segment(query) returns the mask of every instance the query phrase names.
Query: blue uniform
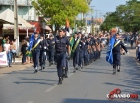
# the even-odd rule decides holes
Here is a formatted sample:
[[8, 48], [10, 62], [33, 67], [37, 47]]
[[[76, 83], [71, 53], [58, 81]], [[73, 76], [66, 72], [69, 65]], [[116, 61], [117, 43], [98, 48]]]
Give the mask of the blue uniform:
[[54, 59], [55, 47], [55, 40], [53, 39], [49, 39], [48, 42], [48, 46], [49, 44], [48, 49], [48, 53], [50, 65], [53, 63]]
[[[121, 59], [120, 55], [121, 56], [120, 52], [121, 46], [127, 53], [127, 50], [123, 43], [122, 42], [121, 40], [117, 45], [117, 46], [114, 47], [112, 51], [113, 55], [113, 67], [116, 68], [116, 66], [120, 65], [119, 66], [121, 65], [120, 61]], [[119, 40], [115, 40], [115, 43], [119, 42], [117, 41]]]
[[39, 58], [41, 69], [45, 69], [45, 67], [46, 61], [45, 63], [46, 59], [46, 50], [48, 47], [47, 48], [48, 45], [46, 40], [44, 38], [44, 40], [40, 42], [40, 57]]
[[81, 44], [81, 52], [83, 60], [82, 58], [82, 64], [83, 62], [86, 66], [88, 63], [88, 42], [86, 41], [87, 42], [83, 42], [79, 43]]
[[[33, 54], [33, 61], [35, 70], [37, 70], [39, 65], [39, 61], [40, 51], [40, 42], [34, 49], [32, 52]], [[33, 46], [34, 47], [38, 41], [38, 39], [36, 39], [35, 41], [34, 39]]]
[[[80, 58], [80, 44], [79, 43], [81, 42], [79, 42], [76, 49], [75, 50], [73, 56], [73, 66], [78, 69], [79, 62]], [[78, 38], [77, 38], [75, 39], [74, 40], [74, 44], [72, 50], [73, 50], [78, 40]]]
[[121, 56], [120, 51], [121, 47], [127, 52], [128, 52], [126, 48], [122, 42], [121, 40], [119, 43], [119, 40], [115, 40], [114, 47], [112, 51], [113, 57], [113, 74], [117, 73], [116, 72], [116, 67], [118, 70], [117, 69], [118, 73], [120, 70], [120, 66], [121, 64], [120, 59], [121, 61]]
[[58, 77], [62, 77], [63, 71], [63, 67], [64, 69], [67, 65], [66, 64], [66, 58], [67, 60], [66, 55], [67, 50], [66, 45], [69, 46], [70, 45], [69, 41], [66, 37], [62, 37], [62, 38], [58, 36], [57, 36], [53, 39], [55, 39], [55, 47], [56, 55], [57, 69]]

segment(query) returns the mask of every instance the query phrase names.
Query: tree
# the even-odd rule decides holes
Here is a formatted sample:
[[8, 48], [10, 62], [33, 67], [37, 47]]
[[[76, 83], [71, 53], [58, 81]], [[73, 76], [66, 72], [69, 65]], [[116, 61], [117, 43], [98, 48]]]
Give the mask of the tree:
[[118, 24], [119, 26], [119, 21], [118, 23], [119, 19], [118, 16], [116, 12], [111, 12], [113, 13], [107, 13], [106, 19], [105, 20], [100, 27], [101, 30], [104, 31], [108, 31], [112, 28], [117, 26]]
[[[131, 1], [127, 1], [125, 5], [119, 5], [116, 9], [116, 11], [111, 14], [115, 14], [113, 17], [113, 19], [112, 19], [112, 15], [107, 15], [107, 17], [104, 22], [102, 26], [102, 29], [106, 27], [103, 27], [107, 25], [104, 25], [108, 22], [109, 27], [110, 25], [110, 28], [114, 26], [111, 24], [115, 24], [114, 27], [117, 26], [121, 27], [122, 29], [128, 32], [132, 31], [135, 32], [139, 30], [140, 26], [140, 8], [139, 10], [140, 6], [140, 3], [138, 2], [136, 1], [138, 0], [129, 0]], [[109, 22], [108, 21], [108, 17], [110, 21]]]
[[67, 17], [70, 22], [71, 27], [75, 26], [74, 25], [74, 22], [75, 18], [78, 14], [82, 12], [85, 13], [89, 10], [89, 7], [86, 0], [35, 0], [37, 1], [33, 1], [32, 4], [36, 10], [38, 15], [41, 15], [46, 18], [47, 17], [51, 18], [50, 23], [50, 24], [54, 24], [58, 27], [55, 27], [58, 29], [61, 25], [65, 25], [65, 23]]

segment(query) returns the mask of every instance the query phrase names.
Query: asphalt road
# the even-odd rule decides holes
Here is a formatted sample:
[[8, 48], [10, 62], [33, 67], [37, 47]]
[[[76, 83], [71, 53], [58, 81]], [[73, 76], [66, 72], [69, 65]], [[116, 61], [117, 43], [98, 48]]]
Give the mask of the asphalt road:
[[57, 85], [58, 81], [58, 79], [56, 71], [56, 67], [54, 66], [49, 67], [47, 66], [45, 70], [36, 74], [32, 73], [34, 72], [33, 68], [29, 68], [25, 70], [9, 73], [4, 76], [0, 77], [0, 103], [116, 103], [120, 102], [125, 103], [140, 103], [140, 99], [136, 100], [108, 100], [106, 95], [116, 88], [120, 88], [123, 94], [127, 93], [132, 94], [130, 93], [140, 94], [140, 68], [136, 63], [133, 58], [127, 55], [123, 56], [122, 57], [122, 61], [121, 72], [116, 74], [117, 75], [112, 75], [112, 66], [108, 63], [105, 60], [105, 51], [103, 51], [102, 54], [101, 59], [98, 60], [80, 70], [73, 74], [72, 72], [73, 72], [72, 62], [70, 62], [69, 78], [65, 79], [64, 80], [62, 85]]

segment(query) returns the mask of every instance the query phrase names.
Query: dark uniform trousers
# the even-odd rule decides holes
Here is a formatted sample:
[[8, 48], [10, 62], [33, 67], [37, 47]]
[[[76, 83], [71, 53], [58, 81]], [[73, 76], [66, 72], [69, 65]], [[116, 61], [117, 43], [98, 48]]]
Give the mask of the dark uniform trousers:
[[81, 43], [81, 52], [80, 52], [82, 60], [82, 64], [88, 64], [88, 59], [89, 61], [88, 57], [89, 58], [88, 54], [89, 56], [88, 51], [88, 47], [87, 42], [85, 43]]
[[83, 51], [84, 62], [87, 66], [88, 63], [88, 51], [86, 50]]
[[79, 62], [80, 52], [81, 51], [77, 50], [74, 52], [73, 59], [73, 65], [74, 67], [78, 66]]
[[66, 64], [67, 57], [66, 59], [66, 52], [56, 52], [56, 57], [57, 65], [57, 69], [58, 77], [62, 77], [63, 71], [63, 67], [64, 67], [68, 66]]
[[45, 63], [46, 59], [45, 51], [44, 50], [40, 50], [40, 58], [39, 56], [40, 65], [41, 67], [45, 67]]
[[55, 49], [53, 47], [51, 50], [50, 48], [48, 52], [49, 56], [48, 54], [49, 58], [49, 62], [52, 63], [53, 63], [54, 59], [54, 57]]
[[33, 56], [34, 68], [38, 67], [39, 66], [39, 62], [40, 50], [38, 49], [34, 49], [33, 52]]
[[83, 50], [80, 49], [79, 53], [80, 51], [79, 56], [79, 64], [77, 65], [82, 66], [83, 66], [84, 62], [84, 61], [83, 57], [84, 58], [83, 54]]
[[121, 56], [120, 52], [116, 52], [114, 53], [113, 54], [113, 68], [116, 68], [116, 66], [120, 66], [121, 65], [120, 60], [121, 60]]

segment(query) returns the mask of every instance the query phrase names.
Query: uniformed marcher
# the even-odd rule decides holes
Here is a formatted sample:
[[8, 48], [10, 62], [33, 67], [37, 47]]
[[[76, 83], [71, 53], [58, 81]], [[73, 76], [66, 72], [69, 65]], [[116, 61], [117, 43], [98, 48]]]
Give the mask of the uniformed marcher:
[[125, 50], [126, 54], [128, 52], [126, 47], [124, 45], [122, 41], [120, 40], [119, 39], [119, 35], [117, 32], [115, 40], [114, 47], [112, 50], [113, 58], [113, 74], [116, 74], [116, 68], [118, 72], [120, 72], [121, 60], [121, 56], [120, 51], [121, 47]]
[[46, 39], [45, 40], [44, 35], [41, 35], [40, 38], [40, 55], [39, 60], [41, 68], [40, 70], [45, 69], [46, 59], [46, 50], [48, 49], [48, 45]]
[[40, 51], [40, 39], [38, 37], [38, 33], [34, 33], [34, 39], [32, 49], [33, 57], [34, 69], [35, 69], [34, 73], [38, 72], [39, 61]]
[[74, 44], [72, 48], [73, 57], [73, 61], [74, 71], [72, 72], [76, 72], [76, 69], [77, 71], [79, 67], [79, 63], [80, 57], [79, 59], [80, 53], [80, 47], [79, 42], [80, 44], [80, 37], [79, 39], [77, 33], [75, 33], [74, 38]]
[[59, 36], [56, 36], [55, 39], [55, 47], [56, 55], [57, 67], [57, 71], [59, 79], [58, 84], [62, 84], [63, 76], [63, 71], [65, 70], [66, 66], [66, 58], [67, 60], [66, 55], [67, 49], [68, 47], [68, 55], [70, 55], [70, 43], [68, 39], [64, 36], [64, 30], [62, 29], [60, 30], [59, 31]]
[[81, 47], [81, 52], [80, 53], [82, 54], [83, 60], [82, 58], [82, 63], [86, 65], [84, 66], [88, 65], [88, 48], [89, 50], [88, 40], [87, 42], [85, 38], [82, 38], [82, 42], [80, 43]]
[[50, 35], [48, 42], [48, 46], [49, 44], [48, 49], [49, 62], [49, 66], [50, 66], [54, 63], [54, 59], [55, 49], [55, 41], [53, 37], [53, 35]]

